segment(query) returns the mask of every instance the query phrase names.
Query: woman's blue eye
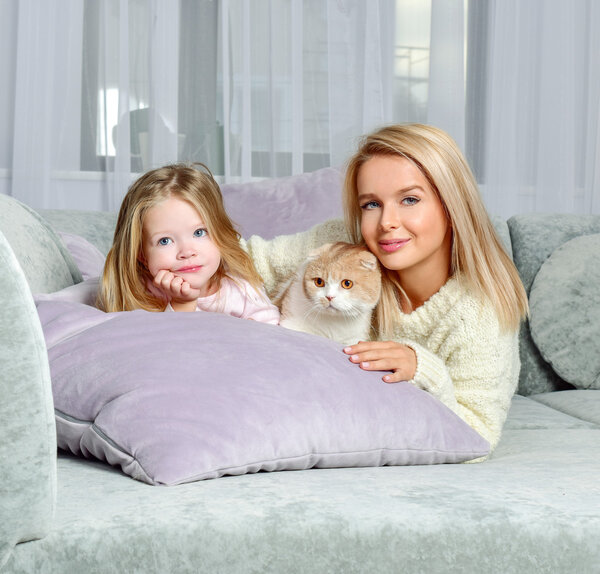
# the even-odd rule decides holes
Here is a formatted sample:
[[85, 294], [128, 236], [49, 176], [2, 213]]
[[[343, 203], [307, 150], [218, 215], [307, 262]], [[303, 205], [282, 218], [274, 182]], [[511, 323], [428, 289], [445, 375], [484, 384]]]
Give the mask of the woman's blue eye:
[[369, 201], [360, 206], [362, 208], [360, 209], [366, 210], [375, 209], [379, 207], [381, 205], [376, 201]]
[[172, 240], [171, 239], [167, 237], [163, 237], [158, 240], [158, 244], [163, 246], [166, 245], [170, 244]]
[[203, 237], [207, 235], [207, 230], [203, 228], [200, 228], [194, 231], [194, 237]]
[[402, 202], [403, 203], [410, 206], [415, 205], [420, 201], [419, 198], [412, 196], [410, 196], [403, 199]]

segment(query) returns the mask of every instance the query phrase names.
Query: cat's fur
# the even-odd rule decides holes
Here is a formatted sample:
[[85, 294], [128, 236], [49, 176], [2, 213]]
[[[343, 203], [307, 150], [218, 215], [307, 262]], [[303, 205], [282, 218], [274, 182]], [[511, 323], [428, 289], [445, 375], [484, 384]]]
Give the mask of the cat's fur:
[[377, 259], [366, 247], [340, 242], [333, 244], [326, 244], [310, 253], [306, 260], [284, 286], [274, 301], [281, 309], [280, 324], [284, 327], [327, 337], [346, 345], [369, 339], [371, 325], [372, 313], [379, 300], [381, 292], [381, 273]]

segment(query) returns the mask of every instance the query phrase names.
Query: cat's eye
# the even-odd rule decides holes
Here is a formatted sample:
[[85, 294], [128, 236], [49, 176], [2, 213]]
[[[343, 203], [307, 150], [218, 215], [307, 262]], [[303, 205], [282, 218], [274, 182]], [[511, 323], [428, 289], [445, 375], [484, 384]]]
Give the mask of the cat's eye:
[[317, 287], [321, 288], [325, 286], [325, 282], [322, 278], [318, 277], [313, 279], [314, 283]]
[[348, 289], [352, 288], [353, 284], [353, 281], [348, 279], [345, 279], [341, 281], [341, 285], [344, 289]]

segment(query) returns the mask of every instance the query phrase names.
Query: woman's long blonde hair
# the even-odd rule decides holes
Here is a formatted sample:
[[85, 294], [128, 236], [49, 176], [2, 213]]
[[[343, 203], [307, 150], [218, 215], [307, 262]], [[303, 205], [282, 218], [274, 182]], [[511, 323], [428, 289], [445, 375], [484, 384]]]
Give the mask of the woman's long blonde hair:
[[[451, 274], [467, 284], [475, 294], [488, 299], [496, 310], [501, 326], [508, 329], [517, 329], [520, 322], [528, 313], [527, 296], [515, 266], [502, 245], [482, 201], [475, 179], [460, 149], [448, 134], [435, 127], [419, 124], [403, 124], [384, 127], [364, 137], [357, 151], [349, 161], [344, 184], [344, 201], [346, 224], [354, 242], [365, 244], [360, 231], [362, 211], [358, 202], [357, 178], [361, 166], [374, 156], [396, 156], [408, 159], [421, 171], [442, 203], [452, 229]], [[395, 273], [383, 268], [383, 284], [381, 301], [376, 311], [375, 326], [378, 337], [392, 338], [395, 323], [399, 315], [402, 292]]]
[[150, 311], [163, 311], [167, 302], [147, 289], [153, 280], [147, 268], [141, 261], [144, 217], [148, 209], [171, 197], [175, 197], [187, 201], [197, 210], [207, 229], [209, 236], [220, 251], [221, 263], [212, 281], [217, 282], [225, 275], [246, 280], [257, 289], [262, 288], [262, 281], [250, 258], [240, 245], [240, 236], [225, 210], [221, 192], [209, 169], [202, 164], [173, 164], [152, 170], [141, 176], [129, 189], [122, 203], [118, 217], [113, 242], [105, 263], [97, 305], [106, 312], [142, 309]]

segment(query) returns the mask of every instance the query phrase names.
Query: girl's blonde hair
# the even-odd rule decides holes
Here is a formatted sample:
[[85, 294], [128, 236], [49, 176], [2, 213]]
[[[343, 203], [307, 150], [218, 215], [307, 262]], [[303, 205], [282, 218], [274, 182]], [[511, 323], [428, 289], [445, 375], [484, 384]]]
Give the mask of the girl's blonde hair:
[[[495, 309], [501, 325], [508, 329], [517, 329], [520, 322], [528, 313], [527, 296], [515, 266], [502, 245], [482, 201], [475, 179], [461, 151], [449, 135], [435, 127], [418, 124], [404, 124], [384, 127], [364, 137], [357, 151], [349, 161], [344, 184], [344, 201], [346, 224], [354, 242], [365, 244], [360, 231], [362, 211], [358, 202], [357, 178], [361, 166], [374, 156], [396, 156], [408, 159], [421, 171], [442, 203], [452, 230], [451, 275], [468, 284], [475, 294], [488, 299]], [[400, 310], [400, 299], [403, 295], [395, 273], [383, 268], [382, 296], [375, 315], [375, 328], [379, 337], [391, 338]]]
[[197, 210], [207, 229], [209, 236], [220, 251], [221, 263], [212, 281], [217, 282], [225, 275], [246, 280], [257, 289], [262, 288], [262, 281], [249, 256], [240, 245], [240, 236], [225, 210], [221, 192], [209, 169], [202, 164], [173, 164], [152, 170], [141, 176], [129, 189], [123, 200], [118, 217], [112, 247], [108, 253], [104, 268], [97, 306], [107, 312], [143, 309], [150, 311], [163, 311], [166, 301], [149, 291], [148, 287], [152, 282], [152, 278], [146, 266], [141, 260], [143, 236], [143, 222], [147, 210], [171, 197], [176, 197], [189, 203]]

